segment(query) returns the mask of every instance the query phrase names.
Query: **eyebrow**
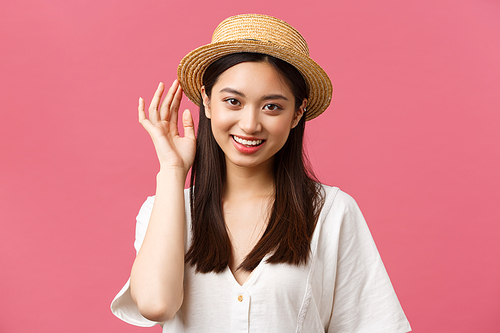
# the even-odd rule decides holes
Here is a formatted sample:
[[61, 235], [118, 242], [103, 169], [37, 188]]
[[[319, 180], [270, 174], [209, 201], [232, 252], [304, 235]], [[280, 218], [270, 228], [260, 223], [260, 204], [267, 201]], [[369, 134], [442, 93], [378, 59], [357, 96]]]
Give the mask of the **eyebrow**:
[[242, 97], [244, 97], [246, 96], [242, 93], [234, 89], [230, 88], [224, 88], [220, 90], [219, 93], [226, 92], [235, 94]]
[[288, 97], [287, 99], [284, 95], [276, 94], [270, 94], [272, 95], [267, 95], [262, 98], [261, 100], [271, 100], [280, 99], [288, 101]]
[[[279, 94], [269, 94], [271, 95], [266, 95], [261, 98], [261, 100], [264, 100], [279, 99], [288, 101], [288, 98], [283, 95]], [[243, 93], [231, 88], [227, 87], [220, 90], [219, 93], [226, 92], [228, 93], [232, 93], [245, 98], [246, 97]]]

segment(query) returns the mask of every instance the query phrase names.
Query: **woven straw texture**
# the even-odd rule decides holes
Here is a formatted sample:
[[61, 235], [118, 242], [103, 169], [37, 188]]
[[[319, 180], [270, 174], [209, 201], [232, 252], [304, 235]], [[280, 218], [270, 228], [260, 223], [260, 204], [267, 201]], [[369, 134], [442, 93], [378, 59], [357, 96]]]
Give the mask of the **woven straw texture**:
[[198, 106], [201, 102], [200, 90], [202, 85], [202, 77], [207, 67], [215, 61], [228, 54], [244, 52], [250, 52], [267, 54], [288, 62], [298, 69], [304, 78], [309, 91], [306, 120], [310, 120], [318, 116], [329, 106], [333, 91], [332, 83], [325, 71], [309, 57], [309, 50], [305, 40], [298, 31], [284, 21], [269, 16], [254, 14], [246, 14], [231, 17], [221, 22], [214, 32], [211, 43], [200, 47], [192, 51], [183, 58], [178, 68], [178, 78], [186, 96]]

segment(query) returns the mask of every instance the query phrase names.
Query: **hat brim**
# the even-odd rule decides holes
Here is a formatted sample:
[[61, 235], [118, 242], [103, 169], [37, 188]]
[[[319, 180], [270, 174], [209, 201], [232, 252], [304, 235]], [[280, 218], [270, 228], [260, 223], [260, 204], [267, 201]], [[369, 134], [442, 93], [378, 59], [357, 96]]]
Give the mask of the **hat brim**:
[[278, 58], [291, 64], [301, 73], [305, 80], [309, 91], [306, 115], [306, 120], [310, 120], [318, 116], [329, 106], [333, 92], [333, 87], [329, 78], [325, 71], [313, 60], [288, 48], [279, 46], [261, 41], [253, 40], [237, 40], [212, 43], [200, 47], [192, 51], [184, 57], [178, 67], [178, 78], [185, 94], [192, 102], [199, 106], [201, 103], [201, 97], [200, 93], [202, 85], [202, 79], [206, 69], [215, 61], [229, 54], [245, 52], [266, 54]]

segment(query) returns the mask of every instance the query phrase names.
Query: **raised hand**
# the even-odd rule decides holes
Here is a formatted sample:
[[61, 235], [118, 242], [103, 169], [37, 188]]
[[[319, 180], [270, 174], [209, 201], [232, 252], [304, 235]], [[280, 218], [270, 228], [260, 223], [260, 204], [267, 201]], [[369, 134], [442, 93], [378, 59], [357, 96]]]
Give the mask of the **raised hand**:
[[190, 111], [186, 109], [183, 113], [182, 120], [184, 131], [184, 137], [180, 137], [178, 129], [178, 112], [183, 93], [180, 85], [176, 79], [169, 89], [160, 107], [160, 102], [165, 88], [164, 84], [160, 83], [155, 93], [149, 108], [149, 120], [146, 116], [144, 99], [140, 98], [138, 110], [139, 112], [139, 121], [152, 138], [160, 164], [161, 170], [170, 169], [184, 172], [185, 177], [194, 160], [196, 147], [195, 140], [194, 123]]

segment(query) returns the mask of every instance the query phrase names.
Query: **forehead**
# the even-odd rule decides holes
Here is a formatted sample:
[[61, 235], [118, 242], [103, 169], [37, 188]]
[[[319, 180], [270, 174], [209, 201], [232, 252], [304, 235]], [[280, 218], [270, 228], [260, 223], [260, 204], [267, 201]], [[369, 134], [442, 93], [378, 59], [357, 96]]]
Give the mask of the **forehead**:
[[221, 74], [213, 88], [212, 93], [218, 93], [221, 89], [230, 88], [241, 92], [246, 96], [259, 96], [273, 94], [281, 94], [293, 98], [293, 94], [287, 82], [277, 70], [270, 64], [266, 62], [244, 62], [231, 67]]

